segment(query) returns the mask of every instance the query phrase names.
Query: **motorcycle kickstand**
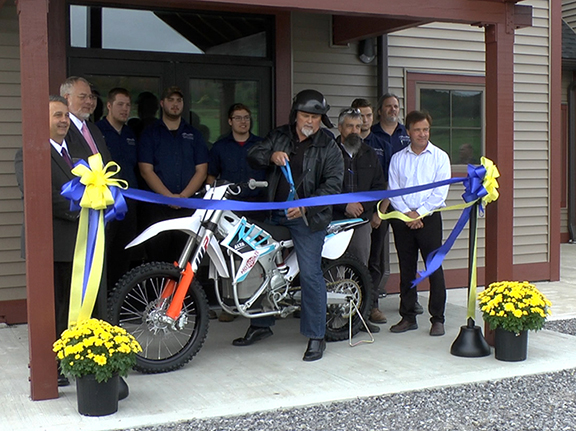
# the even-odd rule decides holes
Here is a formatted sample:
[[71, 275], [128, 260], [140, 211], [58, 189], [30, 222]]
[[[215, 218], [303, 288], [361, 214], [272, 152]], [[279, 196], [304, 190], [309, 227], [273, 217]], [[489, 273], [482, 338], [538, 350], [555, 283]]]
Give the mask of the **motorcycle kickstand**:
[[350, 312], [352, 310], [352, 306], [360, 318], [363, 325], [371, 339], [367, 340], [359, 340], [358, 342], [352, 343], [352, 336], [353, 338], [352, 329], [352, 323], [353, 313], [351, 312], [349, 314], [349, 343], [350, 347], [354, 347], [360, 344], [365, 343], [371, 344], [375, 341], [374, 337], [361, 313], [353, 299], [354, 298], [350, 298]]

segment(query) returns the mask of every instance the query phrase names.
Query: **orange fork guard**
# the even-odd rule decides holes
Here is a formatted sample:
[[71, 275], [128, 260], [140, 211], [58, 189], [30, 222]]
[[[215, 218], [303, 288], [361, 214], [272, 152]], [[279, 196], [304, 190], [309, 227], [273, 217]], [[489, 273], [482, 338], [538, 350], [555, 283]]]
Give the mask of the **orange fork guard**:
[[[194, 277], [194, 273], [189, 262], [188, 262], [182, 274], [180, 281], [177, 286], [176, 291], [169, 307], [167, 311], [166, 315], [174, 320], [177, 319], [180, 314], [183, 305], [183, 301], [185, 297], [189, 287]], [[163, 292], [162, 297], [168, 292], [168, 290], [174, 291], [175, 281], [171, 281], [166, 287], [165, 292]]]

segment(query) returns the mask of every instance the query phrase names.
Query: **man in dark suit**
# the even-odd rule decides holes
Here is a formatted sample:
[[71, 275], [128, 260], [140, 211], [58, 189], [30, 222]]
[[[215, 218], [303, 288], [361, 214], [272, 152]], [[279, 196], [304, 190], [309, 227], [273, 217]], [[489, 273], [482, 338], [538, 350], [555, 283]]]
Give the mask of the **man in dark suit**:
[[66, 137], [70, 152], [73, 158], [81, 158], [86, 160], [92, 154], [100, 153], [104, 163], [110, 162], [111, 157], [102, 134], [98, 127], [94, 124], [88, 121], [94, 107], [95, 94], [93, 96], [89, 81], [81, 77], [72, 76], [66, 79], [60, 88], [60, 95], [68, 101], [68, 106], [70, 117], [70, 127]]
[[[56, 330], [57, 337], [67, 328], [73, 256], [78, 225], [79, 211], [70, 211], [70, 202], [60, 194], [62, 185], [73, 179], [75, 175], [71, 174], [72, 162], [65, 138], [70, 126], [69, 113], [66, 99], [59, 96], [50, 96], [49, 108], [50, 124], [52, 199], [53, 235], [54, 273], [54, 283]], [[24, 194], [22, 150], [18, 150], [15, 159], [15, 170], [19, 187]], [[67, 379], [60, 374], [58, 382], [60, 386], [68, 384]], [[24, 241], [22, 237], [22, 257], [25, 258]]]
[[[89, 156], [100, 152], [104, 165], [112, 159], [101, 131], [96, 125], [88, 120], [95, 107], [95, 98], [90, 83], [82, 77], [73, 76], [66, 79], [60, 88], [60, 95], [67, 100], [70, 120], [70, 126], [66, 138], [67, 145], [71, 156], [75, 162], [80, 159], [88, 160]], [[98, 297], [95, 306], [95, 315], [103, 319], [106, 315], [107, 283], [107, 265], [105, 260], [103, 274]]]

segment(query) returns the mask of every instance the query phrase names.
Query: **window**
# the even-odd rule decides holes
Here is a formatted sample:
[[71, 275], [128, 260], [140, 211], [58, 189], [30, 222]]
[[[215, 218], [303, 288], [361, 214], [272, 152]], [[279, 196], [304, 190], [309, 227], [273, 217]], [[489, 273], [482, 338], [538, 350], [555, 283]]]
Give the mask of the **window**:
[[430, 140], [449, 154], [452, 165], [480, 164], [480, 157], [484, 155], [484, 101], [485, 93], [483, 77], [474, 77], [451, 75], [409, 74], [409, 88], [414, 91], [414, 104], [412, 109], [416, 109], [428, 111], [432, 117], [433, 121]]
[[[117, 8], [70, 5], [70, 43], [72, 47], [87, 48], [92, 47], [96, 48], [195, 54], [229, 55], [262, 58], [270, 57], [270, 36], [273, 29], [273, 18], [269, 16], [205, 11], [184, 11], [180, 12], [135, 10]], [[91, 26], [97, 26], [99, 31], [95, 31]], [[89, 46], [92, 42], [97, 45]], [[89, 33], [92, 28], [93, 34]]]

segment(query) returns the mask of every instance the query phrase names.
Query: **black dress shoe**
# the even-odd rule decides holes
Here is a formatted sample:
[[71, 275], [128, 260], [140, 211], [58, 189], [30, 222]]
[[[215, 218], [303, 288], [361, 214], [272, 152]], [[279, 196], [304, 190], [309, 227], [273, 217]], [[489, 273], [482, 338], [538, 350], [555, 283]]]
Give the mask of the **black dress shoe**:
[[303, 357], [303, 361], [315, 361], [321, 359], [323, 355], [323, 351], [324, 351], [326, 347], [326, 343], [324, 339], [309, 339], [307, 349]]
[[422, 306], [418, 303], [420, 302], [416, 302], [414, 306], [414, 312], [418, 315], [419, 315], [423, 314], [424, 310]]
[[61, 387], [67, 386], [70, 385], [69, 379], [64, 375], [60, 373], [58, 373], [58, 386]]
[[244, 337], [235, 339], [232, 344], [235, 346], [247, 346], [273, 335], [272, 330], [268, 327], [260, 327], [250, 326], [247, 331]]
[[[380, 332], [380, 327], [369, 322], [366, 322], [366, 326], [367, 326], [371, 333], [376, 333]], [[367, 332], [366, 328], [363, 324], [362, 326], [361, 324], [360, 331], [365, 332]]]
[[118, 389], [118, 400], [122, 400], [128, 397], [129, 393], [129, 388], [124, 378], [120, 377], [119, 376]]

